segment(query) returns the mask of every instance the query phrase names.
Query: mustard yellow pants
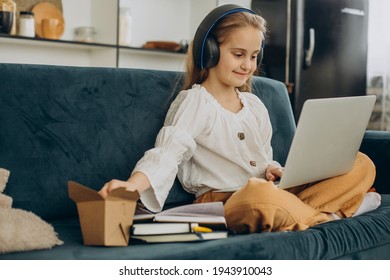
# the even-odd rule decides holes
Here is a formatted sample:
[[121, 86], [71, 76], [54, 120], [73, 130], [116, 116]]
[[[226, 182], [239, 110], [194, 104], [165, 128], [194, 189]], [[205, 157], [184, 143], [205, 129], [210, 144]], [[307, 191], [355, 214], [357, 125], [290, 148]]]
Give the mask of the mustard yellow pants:
[[220, 201], [224, 202], [225, 215], [227, 222], [228, 228], [238, 233], [296, 230], [304, 230], [312, 226], [331, 220], [328, 213], [336, 213], [340, 218], [350, 217], [356, 212], [368, 190], [372, 187], [376, 173], [374, 163], [365, 155], [359, 152], [352, 170], [349, 173], [314, 183], [284, 190], [276, 187], [273, 183], [263, 179], [251, 178], [246, 185], [236, 192], [216, 192], [210, 191], [197, 198], [193, 203]]

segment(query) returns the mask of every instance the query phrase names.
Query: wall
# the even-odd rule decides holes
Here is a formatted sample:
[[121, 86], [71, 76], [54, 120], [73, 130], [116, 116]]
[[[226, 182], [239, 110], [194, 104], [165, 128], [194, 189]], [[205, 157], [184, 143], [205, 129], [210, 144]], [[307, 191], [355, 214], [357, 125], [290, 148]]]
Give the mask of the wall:
[[368, 77], [369, 79], [373, 76], [389, 71], [390, 53], [390, 31], [389, 33], [390, 19], [389, 15], [390, 7], [390, 1], [386, 0], [369, 0], [369, 23], [368, 46], [368, 67], [367, 65]]
[[390, 130], [390, 31], [389, 33], [390, 19], [388, 13], [390, 10], [390, 1], [386, 0], [369, 0], [369, 18], [368, 51], [367, 79], [367, 94], [373, 94], [377, 96], [377, 102], [368, 128], [376, 130]]
[[67, 19], [72, 18], [72, 20], [66, 20], [65, 25], [66, 27], [62, 39], [65, 40], [73, 40], [74, 36], [74, 29], [78, 27], [85, 26], [91, 26], [91, 0], [82, 0], [84, 1], [76, 0], [65, 0], [67, 1], [62, 1], [63, 11], [64, 18]]
[[190, 8], [190, 0], [181, 0], [183, 1], [171, 0], [158, 1], [152, 0], [120, 0], [120, 6], [129, 7], [131, 10], [133, 21], [133, 26], [132, 47], [140, 47], [147, 41], [173, 41], [177, 42], [181, 40], [189, 40], [190, 32], [190, 22], [189, 18], [191, 13]]

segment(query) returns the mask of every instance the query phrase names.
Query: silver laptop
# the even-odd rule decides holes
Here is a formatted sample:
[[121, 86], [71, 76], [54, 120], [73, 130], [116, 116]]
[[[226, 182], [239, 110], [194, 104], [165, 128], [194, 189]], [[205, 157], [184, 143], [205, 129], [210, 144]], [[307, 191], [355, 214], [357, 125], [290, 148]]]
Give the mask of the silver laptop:
[[287, 158], [283, 175], [278, 185], [279, 187], [284, 189], [329, 178], [347, 173], [352, 169], [357, 153], [359, 149], [375, 103], [376, 96], [371, 95], [369, 96], [345, 97], [335, 98], [315, 99], [307, 100], [304, 104], [290, 150]]

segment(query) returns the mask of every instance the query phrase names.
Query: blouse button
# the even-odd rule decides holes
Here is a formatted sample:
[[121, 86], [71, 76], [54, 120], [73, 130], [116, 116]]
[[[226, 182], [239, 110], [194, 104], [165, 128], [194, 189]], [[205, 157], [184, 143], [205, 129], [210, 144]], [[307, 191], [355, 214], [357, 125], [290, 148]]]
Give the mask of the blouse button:
[[249, 162], [251, 166], [256, 167], [256, 161], [251, 161]]
[[245, 134], [240, 132], [240, 133], [237, 134], [237, 135], [240, 140], [244, 140], [245, 138]]

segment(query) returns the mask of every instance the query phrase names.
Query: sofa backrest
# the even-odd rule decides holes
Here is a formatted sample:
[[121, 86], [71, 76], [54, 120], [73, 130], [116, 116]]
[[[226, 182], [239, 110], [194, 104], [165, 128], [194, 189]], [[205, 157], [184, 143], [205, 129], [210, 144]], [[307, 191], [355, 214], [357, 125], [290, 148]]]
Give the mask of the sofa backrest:
[[[180, 87], [182, 73], [163, 71], [110, 68], [78, 67], [10, 64], [0, 64], [0, 167], [10, 170], [11, 175], [4, 193], [13, 198], [15, 208], [20, 208], [31, 211], [46, 219], [76, 216], [77, 212], [74, 202], [69, 199], [67, 191], [67, 181], [73, 180], [97, 190], [106, 182], [114, 178], [126, 180], [132, 169], [147, 149], [153, 147], [155, 137], [162, 125], [168, 105], [168, 100]], [[255, 77], [253, 89], [269, 109], [274, 131], [272, 142], [276, 159], [284, 163], [295, 129], [295, 125], [286, 89], [282, 83], [268, 79]], [[167, 205], [192, 202], [193, 196], [183, 191], [177, 180], [168, 198]]]

